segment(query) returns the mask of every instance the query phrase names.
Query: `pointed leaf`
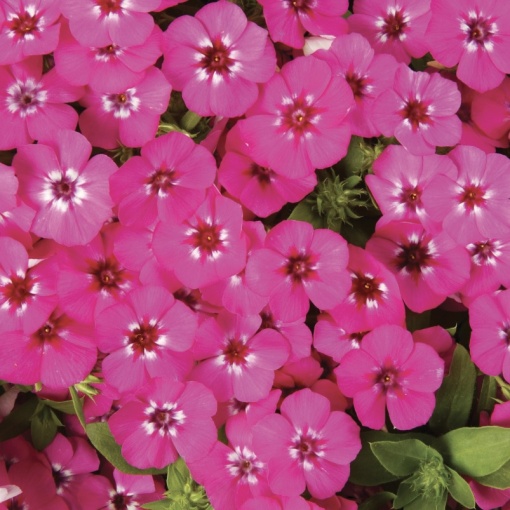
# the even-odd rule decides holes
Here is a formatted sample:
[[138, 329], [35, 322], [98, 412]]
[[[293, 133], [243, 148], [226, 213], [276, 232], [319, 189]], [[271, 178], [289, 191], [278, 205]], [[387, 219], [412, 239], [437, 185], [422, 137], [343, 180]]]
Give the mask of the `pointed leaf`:
[[86, 421], [83, 408], [84, 397], [80, 398], [74, 386], [71, 386], [69, 389], [75, 411], [79, 421], [85, 431], [86, 431]]
[[477, 414], [478, 416], [483, 410], [491, 414], [495, 404], [495, 400], [497, 392], [497, 383], [495, 378], [491, 376], [485, 375], [483, 379], [482, 386], [480, 392], [477, 408]]
[[413, 481], [411, 478], [400, 483], [397, 494], [393, 502], [393, 508], [398, 510], [398, 509], [406, 507], [421, 495], [415, 489], [413, 486]]
[[400, 477], [408, 476], [415, 472], [419, 467], [421, 462], [427, 460], [430, 454], [429, 452], [430, 448], [420, 441], [415, 439], [409, 439], [404, 441], [396, 442], [387, 441], [371, 443], [370, 447], [377, 459], [383, 466], [388, 471], [394, 475]]
[[45, 405], [63, 413], [68, 414], [77, 414], [72, 400], [61, 401], [45, 400], [41, 400]]
[[426, 495], [421, 495], [409, 504], [405, 506], [405, 510], [445, 510], [448, 496], [448, 491], [444, 490], [442, 493], [434, 497], [424, 496]]
[[34, 415], [31, 420], [31, 434], [32, 442], [35, 448], [40, 451], [47, 447], [53, 440], [57, 432], [59, 424], [62, 425], [53, 411], [49, 408], [42, 406], [41, 410]]
[[481, 477], [476, 477], [475, 480], [479, 483], [487, 487], [490, 487], [498, 489], [506, 489], [510, 488], [510, 460], [499, 469], [494, 473]]
[[141, 508], [149, 510], [169, 510], [171, 502], [166, 499], [162, 499], [164, 500], [142, 504]]
[[192, 480], [191, 479], [189, 471], [183, 459], [181, 457], [175, 462], [167, 467], [167, 487], [170, 492], [174, 492], [179, 493], [183, 492], [184, 487], [188, 481]]
[[459, 503], [465, 507], [470, 509], [475, 508], [475, 499], [472, 491], [468, 483], [455, 471], [450, 468], [447, 468], [451, 476], [450, 482], [448, 486], [448, 491], [453, 498]]

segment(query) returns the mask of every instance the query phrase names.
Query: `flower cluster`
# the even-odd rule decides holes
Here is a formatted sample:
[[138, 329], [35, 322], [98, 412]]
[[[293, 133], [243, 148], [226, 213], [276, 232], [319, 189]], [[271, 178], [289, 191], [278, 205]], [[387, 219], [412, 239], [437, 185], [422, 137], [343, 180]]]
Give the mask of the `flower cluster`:
[[[476, 428], [507, 433], [510, 392], [510, 126], [510, 5], [504, 0], [353, 0], [287, 0], [187, 2], [164, 0], [4, 0], [0, 10], [0, 441], [0, 509], [69, 510], [184, 508], [299, 510], [352, 510], [374, 495], [401, 507], [420, 508], [421, 497], [437, 498], [431, 508], [448, 508], [447, 496], [470, 508], [510, 508], [510, 481], [501, 481], [504, 462], [471, 469], [448, 448], [451, 433]], [[411, 472], [385, 461], [384, 448], [398, 440], [415, 453]], [[355, 463], [377, 461], [385, 474], [365, 483]], [[464, 384], [467, 403], [453, 418], [448, 407]], [[394, 494], [378, 487], [410, 475]], [[474, 406], [476, 369], [482, 386]], [[420, 434], [400, 434], [420, 427]], [[335, 186], [326, 186], [329, 171]]]

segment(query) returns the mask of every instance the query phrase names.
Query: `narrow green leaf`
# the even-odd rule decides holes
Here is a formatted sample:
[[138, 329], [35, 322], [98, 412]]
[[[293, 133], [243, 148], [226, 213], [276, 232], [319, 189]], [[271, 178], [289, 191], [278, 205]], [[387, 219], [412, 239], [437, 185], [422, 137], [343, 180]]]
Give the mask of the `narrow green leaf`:
[[163, 499], [163, 500], [142, 504], [141, 508], [149, 510], [169, 510], [171, 502], [167, 499]]
[[419, 440], [413, 439], [410, 439], [398, 442], [387, 441], [371, 443], [370, 447], [376, 458], [385, 469], [394, 475], [400, 477], [408, 476], [415, 472], [422, 461], [426, 461], [429, 457], [431, 449]]
[[381, 510], [381, 508], [387, 508], [387, 503], [391, 502], [395, 499], [396, 495], [390, 492], [384, 491], [385, 492], [380, 492], [372, 496], [359, 505], [358, 510]]
[[445, 463], [460, 473], [477, 478], [485, 476], [495, 472], [505, 464], [510, 457], [510, 428], [491, 426], [484, 427], [465, 427], [451, 431], [436, 440], [433, 445], [443, 456]]
[[491, 414], [495, 404], [495, 399], [497, 392], [497, 383], [494, 377], [489, 376], [485, 375], [483, 379], [482, 385], [478, 401], [477, 410], [477, 414], [478, 416], [483, 410]]
[[56, 410], [62, 412], [66, 414], [76, 414], [75, 408], [72, 400], [60, 401], [56, 401], [44, 399], [40, 401], [45, 404], [44, 405]]
[[35, 448], [40, 451], [47, 447], [53, 440], [57, 432], [58, 427], [61, 422], [52, 410], [48, 407], [42, 406], [39, 411], [31, 419], [31, 434], [32, 442]]
[[476, 379], [476, 369], [467, 350], [462, 345], [457, 344], [454, 352], [449, 374], [445, 377], [443, 382], [436, 394], [436, 406], [429, 422], [431, 429], [437, 433], [444, 433], [465, 426], [468, 421], [472, 405], [474, 395]]
[[174, 492], [178, 493], [182, 491], [186, 483], [191, 479], [189, 471], [183, 459], [180, 458], [175, 462], [167, 467], [167, 487], [170, 492]]
[[510, 460], [499, 469], [494, 473], [481, 477], [477, 477], [475, 478], [477, 482], [485, 486], [494, 488], [499, 489], [506, 489], [510, 488]]
[[86, 432], [86, 423], [85, 416], [83, 411], [83, 407], [84, 399], [79, 397], [77, 392], [73, 385], [69, 389], [75, 413], [80, 423]]
[[475, 499], [472, 491], [467, 482], [455, 471], [450, 468], [447, 468], [451, 476], [450, 482], [448, 486], [448, 491], [453, 498], [459, 503], [465, 507], [471, 509], [475, 508]]
[[121, 447], [116, 442], [111, 433], [107, 423], [101, 423], [91, 423], [86, 425], [86, 429], [87, 435], [95, 448], [115, 467], [120, 471], [129, 474], [161, 474], [166, 473], [166, 469], [159, 469], [155, 468], [145, 469], [140, 469], [130, 465], [123, 457], [121, 453]]
[[6, 416], [0, 424], [0, 442], [13, 438], [21, 434], [30, 428], [30, 420], [35, 412], [38, 405], [38, 399], [35, 395], [31, 395], [28, 400], [14, 407], [10, 414]]

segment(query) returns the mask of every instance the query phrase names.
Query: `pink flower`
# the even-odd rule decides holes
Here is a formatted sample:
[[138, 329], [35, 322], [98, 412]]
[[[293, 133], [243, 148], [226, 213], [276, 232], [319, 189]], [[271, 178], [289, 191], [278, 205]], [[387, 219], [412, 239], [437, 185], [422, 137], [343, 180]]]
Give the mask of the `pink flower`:
[[36, 234], [42, 237], [52, 239], [66, 246], [86, 244], [96, 236], [105, 221], [110, 218], [112, 202], [109, 193], [108, 178], [117, 168], [113, 161], [105, 155], [98, 155], [89, 160], [92, 149], [91, 145], [83, 135], [69, 130], [61, 130], [53, 140], [40, 144], [19, 147], [13, 162], [20, 182], [20, 196], [36, 210], [36, 214], [31, 229]]
[[206, 457], [216, 441], [217, 431], [211, 417], [216, 413], [216, 401], [209, 390], [197, 381], [184, 383], [156, 378], [137, 391], [136, 395], [109, 419], [108, 423], [115, 439], [122, 447], [122, 455], [132, 465], [143, 469], [151, 467], [162, 468], [174, 462], [180, 455], [186, 461], [192, 462]]
[[280, 42], [297, 49], [303, 48], [305, 42], [304, 37], [305, 31], [315, 35], [339, 35], [347, 33], [347, 24], [341, 16], [347, 11], [348, 3], [344, 0], [320, 0], [316, 1], [302, 0], [291, 2], [283, 0], [264, 0], [260, 2], [263, 7], [264, 16], [272, 39], [276, 42]]
[[396, 70], [393, 90], [384, 91], [377, 99], [373, 108], [373, 120], [376, 127], [386, 136], [394, 136], [410, 153], [418, 155], [434, 154], [436, 146], [454, 146], [459, 142], [461, 135], [461, 120], [455, 115], [461, 104], [461, 96], [455, 83], [450, 80], [443, 78], [437, 73], [414, 72], [402, 63]]
[[328, 51], [320, 51], [315, 54], [318, 58], [325, 60], [330, 64], [335, 74], [344, 78], [350, 86], [354, 96], [355, 104], [348, 116], [353, 134], [366, 137], [378, 136], [381, 132], [373, 125], [371, 111], [375, 100], [381, 92], [392, 87], [394, 75], [398, 65], [391, 55], [374, 55], [374, 51], [366, 39], [359, 34], [354, 33], [336, 38]]
[[432, 217], [437, 221], [442, 221], [444, 230], [460, 244], [466, 244], [484, 237], [492, 238], [507, 237], [510, 233], [510, 218], [507, 212], [508, 203], [510, 199], [510, 162], [505, 156], [498, 154], [487, 154], [475, 147], [467, 146], [459, 146], [447, 155], [458, 168], [458, 176], [437, 175], [430, 183], [423, 195], [423, 200]]
[[425, 31], [430, 18], [430, 0], [423, 0], [356, 0], [354, 7], [354, 14], [347, 19], [352, 32], [358, 32], [369, 40], [376, 53], [388, 53], [394, 56], [399, 62], [410, 63], [411, 57], [420, 58], [427, 52], [427, 40], [425, 36]]
[[280, 408], [281, 414], [272, 414], [261, 419], [253, 429], [253, 443], [259, 454], [260, 458], [268, 464], [268, 479], [270, 487], [274, 493], [286, 496], [296, 496], [302, 493], [306, 487], [312, 496], [323, 499], [333, 495], [342, 489], [349, 475], [349, 464], [356, 456], [361, 448], [359, 436], [359, 428], [351, 417], [340, 411], [330, 411], [329, 401], [324, 397], [313, 392], [309, 389], [302, 389], [285, 398]]
[[113, 149], [122, 144], [129, 147], [140, 147], [155, 137], [158, 128], [160, 116], [168, 107], [171, 89], [170, 85], [160, 70], [154, 67], [150, 67], [144, 73], [142, 78], [127, 87], [118, 86], [105, 93], [91, 91], [84, 97], [83, 102], [86, 109], [80, 116], [79, 123], [80, 129], [92, 145], [107, 149]]
[[71, 31], [75, 38], [84, 46], [97, 47], [107, 46], [111, 41], [121, 46], [141, 45], [147, 40], [154, 26], [154, 19], [147, 13], [159, 6], [161, 0], [62, 0], [61, 7], [63, 15], [68, 18]]
[[110, 353], [103, 361], [102, 365], [106, 381], [122, 392], [128, 392], [147, 383], [154, 377], [167, 377], [171, 379], [181, 379], [190, 371], [192, 364], [191, 356], [187, 353], [193, 343], [197, 323], [195, 314], [181, 302], [175, 300], [167, 290], [161, 287], [143, 286], [130, 292], [124, 301], [108, 308], [96, 317], [96, 327], [99, 349], [105, 353]]
[[274, 371], [284, 364], [289, 354], [289, 345], [281, 334], [271, 329], [259, 330], [261, 319], [259, 315], [244, 317], [222, 312], [215, 318], [207, 319], [200, 325], [193, 350], [194, 358], [200, 362], [193, 370], [191, 377], [210, 387], [218, 401], [225, 401], [233, 397], [244, 402], [254, 402], [266, 397], [270, 392], [274, 379]]
[[60, 24], [56, 22], [60, 16], [60, 2], [56, 0], [40, 0], [34, 3], [27, 0], [5, 0], [0, 6], [0, 64], [2, 65], [20, 62], [27, 57], [35, 55], [43, 55], [51, 53], [56, 48], [58, 41]]
[[458, 64], [456, 73], [458, 78], [472, 88], [481, 92], [495, 88], [501, 83], [506, 73], [510, 72], [510, 64], [508, 60], [508, 53], [510, 49], [510, 6], [503, 0], [495, 0], [489, 3], [478, 0], [466, 0], [460, 3], [453, 0], [431, 0], [431, 8], [432, 16], [426, 35], [430, 51], [436, 60], [447, 67], [452, 67]]
[[299, 57], [283, 66], [280, 73], [276, 74], [262, 88], [261, 96], [247, 119], [240, 122], [241, 136], [249, 146], [252, 159], [266, 163], [274, 171], [286, 177], [293, 179], [306, 177], [317, 168], [323, 168], [333, 165], [345, 156], [350, 139], [350, 130], [345, 119], [354, 102], [351, 90], [343, 78], [334, 76], [329, 65], [313, 56], [308, 57]]
[[445, 232], [434, 236], [429, 233], [419, 224], [410, 222], [392, 222], [376, 230], [377, 231], [367, 243], [366, 249], [386, 266], [396, 277], [404, 303], [412, 310], [419, 313], [435, 307], [443, 302], [447, 296], [460, 290], [466, 282], [469, 276], [469, 258], [465, 249], [455, 244]]
[[393, 221], [418, 221], [431, 232], [440, 231], [440, 222], [433, 213], [434, 205], [431, 204], [432, 213], [427, 209], [422, 199], [424, 191], [434, 178], [438, 175], [447, 175], [455, 180], [458, 170], [449, 158], [433, 154], [425, 156], [417, 156], [410, 153], [403, 147], [394, 145], [389, 145], [374, 163], [373, 170], [374, 174], [366, 175], [365, 180], [383, 215], [378, 223], [379, 227]]
[[57, 309], [46, 320], [41, 327], [27, 335], [20, 330], [14, 331], [3, 331], [2, 336], [3, 348], [0, 353], [0, 378], [16, 384], [30, 385], [39, 382], [51, 389], [59, 389], [66, 388], [85, 379], [95, 364], [97, 352], [94, 340], [93, 332], [89, 326], [73, 321]]
[[315, 172], [298, 179], [291, 179], [277, 173], [269, 167], [265, 158], [256, 162], [252, 157], [241, 136], [240, 128], [236, 125], [228, 134], [226, 145], [226, 153], [222, 159], [218, 172], [218, 180], [223, 187], [244, 206], [260, 217], [266, 217], [279, 210], [288, 202], [298, 202], [311, 192], [317, 183]]
[[158, 219], [165, 221], [181, 221], [187, 219], [205, 199], [206, 189], [212, 185], [216, 174], [215, 160], [209, 151], [194, 143], [192, 139], [180, 133], [174, 132], [150, 140], [142, 147], [141, 156], [133, 156], [110, 178], [111, 195], [118, 207], [119, 221], [125, 225], [146, 226], [153, 224]]
[[209, 191], [205, 200], [191, 216], [181, 223], [173, 221], [168, 223], [160, 222], [155, 230], [153, 244], [154, 253], [163, 266], [174, 270], [177, 277], [186, 287], [196, 288], [217, 282], [224, 278], [237, 274], [244, 268], [246, 257], [246, 241], [242, 236], [242, 214], [241, 207], [231, 200], [220, 195], [214, 188]]
[[257, 83], [265, 83], [275, 72], [276, 61], [274, 49], [265, 30], [248, 20], [240, 7], [227, 1], [219, 1], [204, 6], [193, 16], [180, 16], [171, 23], [165, 34], [165, 41], [163, 71], [174, 88], [183, 92], [183, 98], [188, 108], [203, 116], [218, 115], [228, 117], [236, 117], [244, 114], [257, 98], [258, 94]]
[[496, 376], [502, 374], [506, 381], [510, 383], [510, 352], [508, 348], [510, 337], [510, 290], [505, 290], [492, 295], [482, 295], [471, 304], [469, 310], [469, 319], [472, 330], [470, 342], [470, 352], [474, 363], [486, 374]]
[[342, 359], [342, 363], [335, 371], [341, 391], [347, 396], [353, 398], [355, 411], [362, 424], [370, 428], [379, 429], [385, 425], [385, 408], [395, 428], [403, 430], [408, 430], [425, 424], [432, 414], [435, 404], [434, 393], [442, 383], [444, 371], [444, 363], [432, 347], [422, 343], [414, 343], [411, 334], [401, 327], [394, 325], [384, 325], [375, 329], [363, 338], [360, 349], [348, 352]]
[[267, 234], [265, 248], [253, 251], [246, 265], [246, 276], [248, 284], [254, 291], [269, 298], [269, 304], [274, 312], [284, 320], [291, 321], [296, 320], [307, 314], [310, 299], [319, 309], [330, 309], [339, 304], [346, 295], [349, 287], [349, 278], [345, 269], [347, 262], [347, 244], [343, 238], [330, 230], [322, 229], [314, 230], [310, 223], [288, 220], [278, 224]]
[[10, 150], [37, 140], [41, 141], [55, 139], [59, 130], [64, 129], [75, 129], [78, 119], [76, 111], [70, 106], [63, 103], [77, 101], [82, 95], [82, 89], [67, 84], [60, 79], [54, 70], [42, 75], [43, 62], [41, 57], [31, 57], [9, 67], [0, 67], [0, 114], [4, 120], [0, 125], [0, 150]]

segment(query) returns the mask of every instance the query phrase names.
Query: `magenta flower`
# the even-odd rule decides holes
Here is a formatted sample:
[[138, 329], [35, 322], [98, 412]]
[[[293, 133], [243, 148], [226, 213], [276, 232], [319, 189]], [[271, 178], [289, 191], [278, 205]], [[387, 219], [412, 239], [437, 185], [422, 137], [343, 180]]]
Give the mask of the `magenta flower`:
[[195, 314], [181, 302], [175, 300], [165, 288], [153, 286], [144, 286], [129, 292], [124, 301], [108, 308], [96, 317], [96, 329], [99, 349], [105, 353], [110, 353], [103, 361], [102, 366], [106, 381], [122, 392], [127, 392], [139, 387], [156, 377], [167, 377], [171, 379], [181, 379], [190, 371], [192, 364], [191, 356], [187, 353], [193, 343], [197, 322]]
[[205, 200], [191, 216], [182, 223], [172, 222], [166, 223], [160, 222], [156, 228], [154, 235], [153, 247], [155, 255], [163, 266], [174, 270], [177, 277], [186, 287], [195, 288], [214, 283], [224, 278], [237, 274], [244, 268], [246, 259], [246, 241], [242, 236], [242, 213], [241, 208], [238, 204], [227, 198], [220, 195], [215, 189], [211, 189]]
[[403, 147], [394, 145], [389, 145], [374, 163], [373, 168], [374, 173], [366, 176], [366, 182], [383, 215], [378, 224], [378, 228], [392, 221], [418, 221], [430, 232], [440, 231], [440, 222], [433, 213], [434, 206], [432, 203], [432, 213], [427, 209], [422, 199], [424, 191], [434, 178], [438, 175], [447, 175], [452, 178], [456, 177], [457, 169], [449, 158], [433, 154], [425, 156], [417, 156], [410, 153]]
[[264, 15], [272, 41], [280, 42], [297, 49], [302, 49], [305, 43], [304, 34], [308, 32], [314, 35], [340, 35], [348, 32], [347, 24], [341, 16], [347, 11], [348, 2], [344, 0], [301, 0], [293, 2], [282, 0], [264, 0], [260, 2], [263, 7]]
[[92, 149], [91, 145], [83, 135], [69, 130], [61, 130], [53, 140], [41, 144], [20, 146], [13, 161], [20, 183], [20, 196], [37, 211], [30, 231], [42, 237], [52, 239], [65, 246], [84, 245], [90, 241], [97, 235], [103, 224], [112, 214], [111, 208], [112, 202], [109, 193], [108, 178], [117, 168], [114, 162], [106, 155], [98, 155], [89, 160]]
[[507, 210], [510, 197], [510, 162], [505, 156], [498, 154], [487, 154], [475, 147], [467, 146], [457, 146], [448, 156], [458, 168], [458, 176], [437, 175], [431, 182], [423, 196], [423, 200], [434, 219], [442, 222], [445, 231], [460, 244], [466, 244], [484, 237], [492, 238], [507, 237], [510, 233], [510, 218]]
[[27, 57], [35, 55], [43, 55], [51, 53], [56, 47], [59, 39], [59, 32], [60, 24], [56, 22], [60, 16], [60, 2], [56, 0], [40, 0], [34, 3], [27, 0], [5, 0], [0, 5], [0, 65], [12, 64], [23, 60]]
[[506, 381], [510, 383], [510, 352], [508, 348], [510, 337], [510, 290], [505, 290], [492, 295], [482, 295], [471, 304], [469, 310], [469, 319], [472, 330], [470, 342], [470, 352], [474, 363], [486, 374], [496, 376], [502, 374]]
[[411, 335], [407, 330], [395, 325], [384, 325], [375, 329], [363, 338], [360, 349], [348, 352], [342, 359], [342, 363], [335, 371], [341, 391], [347, 396], [353, 398], [354, 408], [358, 417], [363, 425], [375, 429], [381, 429], [385, 423], [385, 410], [387, 407], [390, 420], [396, 429], [407, 430], [426, 424], [432, 414], [435, 404], [434, 392], [441, 386], [444, 373], [444, 362], [431, 346], [421, 343], [414, 343]]
[[366, 249], [386, 266], [396, 277], [404, 303], [412, 310], [419, 313], [435, 307], [440, 304], [451, 294], [459, 291], [464, 285], [468, 279], [470, 266], [468, 253], [464, 248], [459, 246], [445, 233], [433, 235], [428, 232], [418, 223], [406, 222], [392, 222], [376, 230], [377, 231], [367, 243]]
[[166, 111], [169, 103], [171, 88], [161, 71], [154, 67], [150, 67], [144, 74], [142, 79], [128, 87], [117, 87], [106, 93], [90, 91], [82, 100], [87, 109], [80, 115], [79, 123], [80, 129], [92, 145], [107, 149], [113, 149], [122, 144], [129, 147], [140, 147], [155, 137], [158, 127], [161, 114]]
[[193, 350], [194, 358], [200, 362], [194, 369], [190, 377], [210, 387], [218, 401], [225, 401], [233, 397], [244, 402], [254, 402], [268, 396], [274, 381], [274, 371], [283, 365], [288, 358], [290, 349], [288, 343], [280, 333], [271, 329], [264, 329], [260, 331], [261, 319], [259, 315], [243, 317], [222, 311], [217, 317], [207, 319], [200, 325]]
[[367, 38], [376, 53], [388, 53], [394, 56], [399, 62], [410, 63], [412, 57], [421, 58], [428, 50], [425, 33], [430, 17], [430, 0], [356, 0], [354, 7], [354, 14], [347, 19], [352, 32], [357, 32]]
[[455, 115], [461, 104], [461, 96], [455, 83], [435, 73], [416, 72], [402, 64], [396, 70], [393, 90], [384, 91], [376, 100], [373, 109], [373, 121], [377, 128], [386, 136], [394, 136], [410, 153], [418, 155], [434, 154], [436, 146], [454, 146], [459, 142], [461, 135], [461, 120]]
[[442, 64], [447, 67], [453, 67], [458, 64], [456, 73], [458, 78], [472, 88], [481, 92], [495, 88], [501, 83], [506, 73], [510, 72], [510, 63], [508, 59], [508, 54], [510, 50], [510, 6], [503, 0], [495, 0], [489, 3], [478, 0], [466, 0], [460, 3], [453, 0], [431, 0], [431, 7], [432, 17], [426, 33], [429, 49], [433, 56]]
[[153, 224], [158, 219], [165, 221], [183, 221], [191, 215], [205, 199], [206, 189], [212, 185], [216, 174], [215, 160], [209, 151], [194, 143], [192, 139], [180, 133], [173, 132], [151, 140], [142, 147], [141, 156], [135, 156], [129, 159], [110, 180], [111, 194], [113, 199], [118, 206], [119, 221], [125, 225], [146, 226]]
[[2, 342], [3, 348], [0, 353], [0, 379], [6, 380], [16, 384], [32, 385], [39, 382], [51, 389], [64, 389], [85, 379], [92, 369], [96, 361], [97, 351], [92, 329], [90, 327], [72, 320], [57, 309], [46, 320], [39, 328], [29, 334], [25, 334], [20, 330], [2, 332]]
[[204, 6], [193, 16], [180, 16], [171, 23], [165, 34], [165, 39], [163, 71], [174, 88], [182, 91], [184, 100], [189, 109], [203, 116], [218, 115], [228, 117], [236, 117], [244, 114], [249, 107], [256, 101], [258, 94], [257, 83], [264, 83], [274, 74], [276, 67], [276, 59], [274, 49], [265, 30], [248, 20], [241, 8], [231, 2], [219, 1]]
[[42, 57], [30, 57], [17, 64], [0, 67], [0, 114], [4, 120], [0, 125], [0, 150], [10, 150], [25, 144], [31, 143], [35, 140], [43, 141], [55, 139], [59, 130], [64, 129], [75, 129], [78, 119], [76, 111], [70, 106], [64, 103], [76, 101], [82, 96], [83, 92], [82, 88], [73, 86], [61, 81], [53, 69], [42, 76], [43, 64]]
[[266, 236], [265, 248], [254, 251], [249, 258], [246, 268], [246, 276], [248, 284], [256, 292], [264, 296], [269, 296], [269, 304], [274, 312], [283, 320], [292, 321], [307, 315], [310, 300], [320, 309], [330, 309], [339, 304], [347, 294], [350, 282], [345, 268], [347, 264], [347, 244], [343, 238], [330, 230], [322, 229], [314, 230], [310, 223], [289, 220], [279, 223]]
[[268, 479], [270, 487], [275, 494], [286, 496], [298, 496], [307, 488], [312, 496], [323, 499], [333, 495], [342, 489], [349, 475], [349, 464], [356, 456], [361, 448], [359, 436], [359, 428], [351, 417], [340, 411], [330, 411], [329, 401], [321, 395], [314, 393], [308, 388], [293, 393], [284, 400], [280, 408], [281, 414], [272, 414], [261, 419], [253, 428], [253, 443], [261, 459], [268, 464]]
[[283, 66], [280, 73], [276, 74], [262, 89], [261, 96], [255, 106], [251, 116], [239, 123], [242, 137], [249, 147], [254, 160], [266, 162], [271, 169], [284, 176], [293, 179], [306, 177], [317, 168], [324, 168], [332, 165], [345, 156], [350, 139], [350, 129], [346, 120], [347, 114], [354, 104], [352, 92], [344, 79], [334, 76], [329, 65], [325, 62], [312, 56], [299, 57]]
[[113, 414], [108, 423], [115, 439], [122, 447], [122, 454], [129, 463], [138, 468], [162, 468], [176, 461], [179, 455], [186, 461], [192, 462], [206, 457], [216, 442], [217, 432], [211, 417], [216, 413], [216, 401], [209, 390], [201, 384], [193, 381], [184, 383], [157, 378], [138, 391], [134, 397]]
[[158, 7], [161, 0], [62, 0], [61, 5], [62, 13], [69, 21], [69, 26], [74, 37], [84, 46], [97, 47], [107, 46], [111, 41], [121, 46], [141, 45], [147, 40], [154, 26], [154, 21], [148, 12]]

